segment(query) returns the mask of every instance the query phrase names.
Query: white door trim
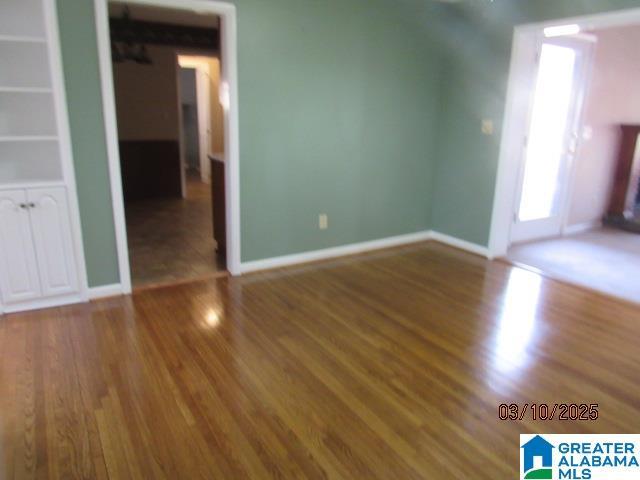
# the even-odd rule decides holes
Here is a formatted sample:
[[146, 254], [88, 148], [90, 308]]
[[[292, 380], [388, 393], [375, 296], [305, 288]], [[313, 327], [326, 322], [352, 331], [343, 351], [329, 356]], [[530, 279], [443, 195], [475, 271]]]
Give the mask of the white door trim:
[[211, 128], [211, 104], [210, 75], [208, 65], [205, 67], [201, 65], [196, 68], [196, 98], [197, 108], [198, 134], [201, 180], [206, 183], [211, 182], [211, 165], [209, 155], [211, 153], [211, 140], [210, 136]]
[[119, 279], [123, 293], [127, 294], [131, 292], [131, 281], [123, 194], [118, 137], [112, 67], [111, 60], [110, 34], [108, 19], [108, 5], [106, 0], [94, 0], [99, 67], [107, 150], [113, 214], [116, 238], [119, 274]]
[[[240, 275], [240, 234], [239, 130], [238, 111], [237, 59], [237, 32], [236, 7], [232, 4], [218, 1], [202, 0], [129, 0], [130, 3], [177, 9], [191, 10], [198, 13], [208, 13], [218, 15], [221, 20], [221, 82], [229, 96], [224, 109], [226, 178], [227, 256], [227, 268], [232, 275]], [[105, 130], [107, 142], [112, 201], [117, 244], [120, 281], [123, 293], [131, 293], [131, 279], [121, 178], [116, 115], [111, 58], [110, 36], [108, 22], [108, 0], [94, 0]]]
[[505, 256], [509, 247], [511, 226], [513, 222], [514, 208], [517, 187], [522, 144], [522, 128], [523, 108], [528, 108], [529, 92], [523, 91], [521, 78], [530, 66], [530, 59], [522, 58], [527, 49], [527, 39], [533, 34], [539, 34], [547, 27], [576, 24], [583, 30], [640, 24], [640, 8], [636, 8], [585, 16], [552, 20], [545, 22], [528, 24], [515, 27], [514, 31], [513, 42], [502, 137], [499, 158], [489, 242], [489, 251], [492, 258]]
[[[538, 60], [535, 67], [531, 85], [537, 84], [540, 68], [540, 58], [545, 44], [557, 45], [577, 51], [572, 80], [572, 99], [568, 108], [570, 113], [564, 131], [565, 151], [561, 160], [562, 166], [558, 174], [560, 194], [556, 205], [557, 211], [551, 213], [548, 217], [532, 220], [522, 220], [514, 218], [510, 234], [510, 244], [532, 241], [539, 239], [555, 237], [561, 235], [570, 213], [571, 188], [574, 182], [577, 162], [582, 144], [580, 137], [585, 116], [584, 106], [593, 73], [594, 46], [598, 39], [584, 34], [569, 39], [555, 38], [546, 39], [536, 33], [536, 49]], [[524, 188], [527, 151], [530, 145], [525, 145], [520, 152], [519, 172], [513, 208], [514, 217], [518, 217]], [[529, 111], [525, 127], [526, 135], [530, 134], [537, 91], [534, 86], [529, 95]], [[578, 135], [574, 139], [569, 139], [574, 134]]]
[[187, 162], [186, 159], [186, 146], [184, 132], [184, 120], [182, 108], [181, 81], [179, 59], [178, 55], [174, 55], [175, 64], [176, 86], [177, 109], [178, 115], [179, 137], [180, 174], [181, 178], [181, 194], [182, 198], [186, 198], [187, 194], [186, 177]]
[[[210, 183], [211, 179], [211, 169], [210, 156], [214, 153], [211, 148], [212, 121], [211, 114], [211, 74], [209, 60], [207, 56], [190, 54], [177, 52], [178, 68], [192, 68], [195, 72], [195, 84], [197, 111], [199, 159], [201, 182]], [[181, 137], [184, 145], [184, 124], [181, 119], [180, 125]]]
[[81, 223], [71, 139], [69, 118], [61, 50], [57, 12], [54, 0], [46, 0], [44, 4], [45, 21], [47, 25], [47, 45], [50, 61], [51, 78], [54, 97], [57, 127], [63, 172], [71, 231], [76, 272], [78, 280], [79, 297], [81, 301], [88, 301], [88, 283]]

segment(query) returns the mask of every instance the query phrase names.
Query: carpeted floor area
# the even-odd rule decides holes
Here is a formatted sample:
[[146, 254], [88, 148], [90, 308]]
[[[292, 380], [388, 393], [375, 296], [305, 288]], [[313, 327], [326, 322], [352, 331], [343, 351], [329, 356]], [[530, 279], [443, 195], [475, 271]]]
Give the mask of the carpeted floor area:
[[573, 236], [523, 244], [515, 246], [509, 251], [508, 260], [534, 267], [555, 278], [567, 281], [635, 302], [640, 304], [640, 235], [612, 229], [602, 229]]

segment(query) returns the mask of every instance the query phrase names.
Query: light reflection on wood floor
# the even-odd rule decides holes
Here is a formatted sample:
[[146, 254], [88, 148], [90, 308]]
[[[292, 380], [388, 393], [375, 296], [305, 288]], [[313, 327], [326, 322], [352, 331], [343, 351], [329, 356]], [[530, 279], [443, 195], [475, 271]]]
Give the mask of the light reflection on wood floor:
[[[640, 433], [640, 363], [638, 351], [640, 307], [430, 242], [376, 253], [234, 278], [224, 278], [151, 290], [89, 304], [11, 315], [0, 319], [0, 478], [175, 479], [416, 479], [441, 480], [518, 478], [519, 433]], [[601, 417], [596, 421], [533, 421], [529, 415], [522, 421], [499, 421], [498, 406], [502, 403], [599, 403]]]

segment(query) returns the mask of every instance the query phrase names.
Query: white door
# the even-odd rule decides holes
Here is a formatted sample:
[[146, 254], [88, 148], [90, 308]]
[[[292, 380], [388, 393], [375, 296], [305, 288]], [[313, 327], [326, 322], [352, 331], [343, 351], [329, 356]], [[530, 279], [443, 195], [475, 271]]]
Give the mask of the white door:
[[570, 166], [577, 147], [579, 123], [587, 79], [588, 67], [592, 48], [590, 42], [572, 37], [559, 37], [543, 41], [538, 54], [538, 67], [532, 99], [528, 132], [524, 142], [520, 181], [511, 236], [512, 243], [560, 235], [567, 199]]
[[26, 301], [40, 297], [41, 293], [37, 266], [30, 226], [29, 214], [25, 190], [10, 190], [8, 191], [0, 191], [0, 291], [3, 303], [8, 304]]
[[208, 183], [211, 178], [211, 166], [209, 156], [211, 149], [211, 125], [210, 112], [211, 108], [210, 103], [210, 80], [209, 75], [204, 68], [196, 68], [196, 87], [199, 142], [200, 164], [201, 180]]
[[29, 190], [27, 200], [43, 295], [48, 296], [78, 292], [78, 283], [74, 252], [65, 187], [34, 189]]

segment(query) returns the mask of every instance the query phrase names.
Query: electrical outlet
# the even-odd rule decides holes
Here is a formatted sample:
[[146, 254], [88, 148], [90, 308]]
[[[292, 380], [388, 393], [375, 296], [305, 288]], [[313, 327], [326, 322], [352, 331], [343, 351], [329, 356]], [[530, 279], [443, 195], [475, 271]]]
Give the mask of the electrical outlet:
[[489, 135], [489, 136], [493, 135], [494, 131], [494, 124], [492, 120], [490, 119], [483, 119], [482, 122], [482, 133], [485, 135]]
[[320, 214], [319, 217], [319, 226], [320, 230], [324, 230], [328, 229], [328, 218], [327, 214]]

